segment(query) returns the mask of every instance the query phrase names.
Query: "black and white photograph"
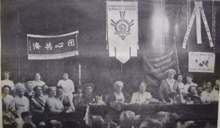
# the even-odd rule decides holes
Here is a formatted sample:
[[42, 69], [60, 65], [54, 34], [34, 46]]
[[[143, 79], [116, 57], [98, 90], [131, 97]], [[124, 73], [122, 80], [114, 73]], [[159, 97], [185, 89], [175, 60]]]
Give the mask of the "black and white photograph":
[[0, 21], [1, 25], [0, 47], [1, 55], [1, 89], [0, 94], [2, 99], [0, 106], [1, 117], [0, 122], [0, 128], [216, 128], [220, 127], [219, 101], [220, 71], [220, 0], [215, 0], [1, 0], [1, 17]]

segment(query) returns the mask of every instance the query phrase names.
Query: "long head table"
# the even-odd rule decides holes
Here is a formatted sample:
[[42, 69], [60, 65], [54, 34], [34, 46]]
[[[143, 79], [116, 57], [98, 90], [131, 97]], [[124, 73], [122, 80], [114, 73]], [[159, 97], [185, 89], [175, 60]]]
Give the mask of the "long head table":
[[97, 106], [91, 105], [90, 107], [90, 111], [92, 115], [99, 115], [103, 116], [107, 114], [110, 111], [114, 111], [118, 113], [119, 113], [122, 111], [129, 110], [135, 112], [135, 114], [146, 115], [151, 115], [156, 113], [160, 111], [164, 111], [172, 113], [176, 113], [181, 116], [184, 120], [214, 120], [212, 119], [217, 120], [218, 114], [218, 104], [216, 103], [212, 103], [214, 104], [196, 104], [188, 105], [184, 104], [174, 105], [165, 105], [157, 104], [139, 105], [129, 105], [123, 106], [121, 110], [119, 111], [118, 111], [113, 108], [106, 106]]

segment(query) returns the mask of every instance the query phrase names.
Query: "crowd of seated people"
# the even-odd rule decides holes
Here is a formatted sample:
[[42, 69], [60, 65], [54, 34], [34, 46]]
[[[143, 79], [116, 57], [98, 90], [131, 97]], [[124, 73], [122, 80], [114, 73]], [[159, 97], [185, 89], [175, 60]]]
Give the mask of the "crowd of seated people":
[[[138, 91], [131, 94], [123, 92], [123, 88], [124, 84], [122, 81], [118, 81], [114, 82], [113, 87], [113, 92], [105, 95], [102, 101], [102, 96], [95, 95], [93, 91], [95, 86], [91, 83], [86, 83], [86, 84], [77, 86], [75, 92], [75, 87], [73, 81], [68, 78], [69, 77], [67, 73], [63, 73], [63, 79], [59, 80], [57, 85], [48, 87], [41, 79], [41, 75], [38, 73], [35, 74], [35, 79], [24, 84], [18, 83], [14, 85], [13, 81], [9, 80], [10, 72], [7, 71], [3, 73], [4, 80], [1, 81], [2, 92], [3, 114], [3, 122], [5, 127], [15, 127], [19, 128], [32, 127], [46, 127], [45, 120], [49, 119], [53, 121], [50, 124], [60, 125], [64, 121], [61, 116], [70, 113], [75, 113], [77, 108], [81, 106], [96, 105], [106, 105], [113, 109], [107, 112], [106, 117], [103, 119], [105, 123], [106, 128], [109, 128], [111, 124], [112, 127], [119, 124], [120, 119], [123, 114], [117, 112], [122, 109], [123, 106], [130, 105], [146, 105], [152, 102], [164, 103], [171, 104], [195, 104], [210, 103], [214, 101], [218, 101], [219, 93], [219, 80], [215, 80], [214, 87], [210, 81], [202, 83], [201, 86], [193, 82], [193, 75], [187, 75], [186, 78], [187, 84], [182, 83], [183, 77], [182, 75], [178, 75], [176, 81], [174, 78], [176, 71], [172, 69], [166, 70], [167, 78], [161, 81], [160, 87], [158, 91], [161, 99], [156, 99], [152, 97], [151, 93], [146, 91], [147, 85], [146, 81], [141, 81], [138, 86]], [[145, 123], [141, 124], [143, 125], [152, 121], [153, 120], [145, 120]], [[115, 121], [116, 123], [112, 122], [110, 121]]]

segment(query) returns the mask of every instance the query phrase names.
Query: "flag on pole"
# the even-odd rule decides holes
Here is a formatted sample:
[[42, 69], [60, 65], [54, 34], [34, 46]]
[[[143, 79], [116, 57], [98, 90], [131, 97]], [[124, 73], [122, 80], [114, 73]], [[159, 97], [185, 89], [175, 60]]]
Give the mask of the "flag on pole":
[[177, 73], [180, 73], [179, 66], [178, 58], [176, 49], [175, 44], [173, 46], [162, 55], [158, 56], [150, 56], [145, 54], [144, 56], [143, 54], [143, 64], [145, 71], [146, 69], [147, 74], [146, 78], [147, 84], [152, 85], [159, 86], [159, 83], [164, 79], [167, 77], [165, 72], [169, 69], [171, 69], [171, 68], [177, 71]]
[[107, 1], [107, 36], [109, 55], [111, 57], [115, 57], [122, 63], [126, 63], [130, 58], [131, 57], [137, 57], [137, 50], [139, 49], [138, 44], [138, 3], [137, 1], [133, 2], [123, 2]]

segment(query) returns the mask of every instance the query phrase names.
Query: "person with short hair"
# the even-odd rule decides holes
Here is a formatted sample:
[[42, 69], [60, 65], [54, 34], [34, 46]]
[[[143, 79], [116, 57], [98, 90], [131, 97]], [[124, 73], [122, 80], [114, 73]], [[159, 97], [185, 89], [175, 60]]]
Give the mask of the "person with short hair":
[[75, 87], [73, 81], [68, 78], [70, 76], [66, 73], [63, 74], [63, 79], [59, 80], [57, 86], [57, 87], [61, 86], [63, 90], [63, 95], [70, 97], [68, 96], [72, 95], [73, 92], [75, 92]]
[[74, 106], [78, 107], [76, 106], [82, 106], [83, 105], [82, 102], [82, 97], [83, 93], [82, 92], [83, 88], [80, 84], [78, 87], [77, 85], [77, 92], [74, 96], [73, 100]]
[[175, 95], [176, 97], [179, 93], [179, 88], [178, 83], [174, 78], [174, 77], [176, 73], [177, 72], [173, 69], [168, 69], [166, 72], [167, 75], [167, 79], [163, 80], [162, 81], [160, 85], [159, 92], [161, 99], [164, 102], [174, 102]]
[[191, 80], [193, 80], [193, 76], [190, 74], [186, 76], [186, 80], [187, 82], [184, 87], [184, 91], [187, 95], [188, 91], [188, 90], [190, 86], [194, 86], [197, 87], [198, 85]]
[[141, 104], [148, 104], [150, 99], [152, 98], [151, 94], [148, 92], [146, 92], [146, 88], [147, 86], [146, 82], [142, 81], [140, 85], [139, 86], [139, 91], [138, 92], [134, 92], [132, 95], [131, 102], [129, 103], [134, 104], [134, 103]]
[[212, 90], [212, 86], [211, 82], [207, 82], [207, 86], [206, 90], [201, 93], [201, 99], [203, 103], [209, 103], [215, 100], [211, 92]]
[[23, 125], [22, 128], [36, 128], [36, 126], [32, 121], [32, 114], [30, 112], [26, 111], [21, 113], [21, 117], [23, 121]]
[[41, 76], [40, 73], [36, 73], [35, 75], [35, 79], [31, 82], [34, 84], [34, 88], [36, 86], [41, 86], [45, 85], [45, 82], [41, 80]]
[[88, 83], [84, 85], [83, 89], [82, 102], [83, 106], [87, 105], [93, 102], [95, 102], [95, 96], [93, 92], [94, 86], [92, 83]]
[[14, 90], [14, 82], [9, 79], [10, 75], [10, 72], [8, 71], [6, 71], [2, 73], [2, 75], [4, 78], [5, 79], [1, 81], [1, 87], [5, 86], [3, 85], [7, 85], [12, 89], [10, 90]]

